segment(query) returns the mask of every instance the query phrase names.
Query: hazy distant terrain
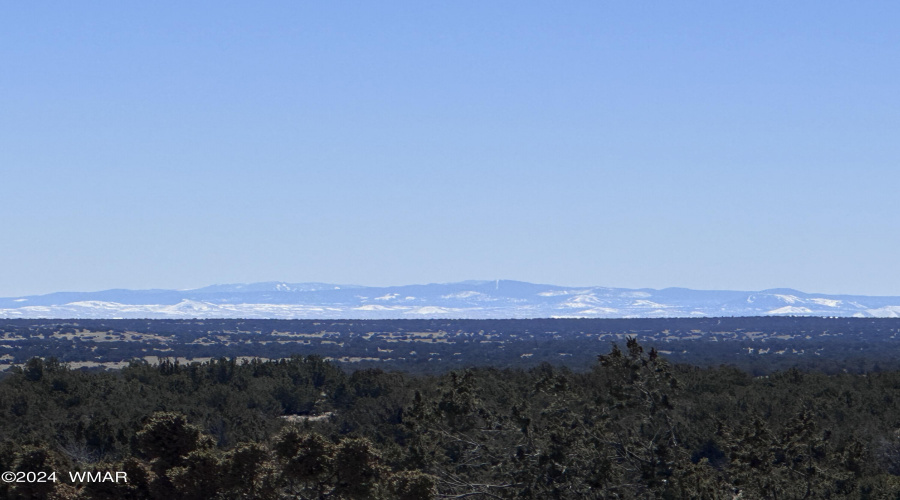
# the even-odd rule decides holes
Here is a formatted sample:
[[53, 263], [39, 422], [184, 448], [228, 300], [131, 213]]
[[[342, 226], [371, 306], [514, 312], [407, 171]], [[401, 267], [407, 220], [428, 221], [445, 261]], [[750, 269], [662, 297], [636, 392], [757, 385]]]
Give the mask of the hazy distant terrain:
[[0, 298], [0, 318], [146, 318], [365, 319], [443, 318], [450, 319], [556, 318], [638, 318], [760, 316], [887, 317], [900, 317], [900, 297], [833, 295], [806, 293], [790, 289], [774, 289], [759, 291], [715, 291], [669, 288], [660, 290], [599, 287], [569, 287], [504, 280], [376, 287], [319, 283], [296, 284], [277, 282], [219, 285], [189, 290], [110, 290], [94, 292], [63, 292], [32, 296]]
[[369, 367], [435, 373], [468, 366], [532, 367], [546, 362], [579, 370], [593, 366], [597, 355], [630, 337], [658, 350], [673, 362], [710, 366], [728, 363], [758, 374], [796, 366], [816, 368], [830, 372], [900, 369], [900, 318], [735, 317], [729, 318], [546, 319], [464, 319], [336, 320], [222, 319], [16, 319], [0, 320], [0, 372], [36, 357], [57, 359], [74, 367], [120, 368], [135, 360], [154, 364], [165, 357], [185, 363], [224, 357], [238, 359], [281, 359], [296, 355], [317, 355], [357, 369]]

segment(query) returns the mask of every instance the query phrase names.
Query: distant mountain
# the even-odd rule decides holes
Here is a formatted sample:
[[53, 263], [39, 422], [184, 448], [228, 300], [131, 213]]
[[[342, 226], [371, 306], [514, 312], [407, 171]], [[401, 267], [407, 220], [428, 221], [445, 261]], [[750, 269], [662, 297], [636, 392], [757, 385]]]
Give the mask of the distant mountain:
[[598, 287], [568, 287], [503, 280], [381, 287], [316, 283], [292, 283], [274, 282], [216, 285], [190, 290], [133, 290], [117, 289], [95, 292], [63, 292], [32, 296], [0, 298], [0, 318], [271, 318], [294, 319], [311, 318], [334, 319], [454, 318], [534, 318], [567, 317], [605, 318], [794, 315], [811, 316], [900, 317], [900, 297], [833, 295], [806, 293], [788, 289], [776, 289], [753, 292], [693, 290], [681, 288], [651, 289], [633, 289]]

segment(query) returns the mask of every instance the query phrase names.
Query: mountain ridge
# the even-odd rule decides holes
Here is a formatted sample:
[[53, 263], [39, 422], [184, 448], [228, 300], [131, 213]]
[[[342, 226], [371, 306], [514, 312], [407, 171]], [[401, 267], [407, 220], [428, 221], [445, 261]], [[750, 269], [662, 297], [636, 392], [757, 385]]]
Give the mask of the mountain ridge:
[[610, 318], [687, 317], [789, 315], [855, 317], [900, 317], [900, 297], [809, 293], [787, 288], [776, 288], [758, 291], [698, 290], [679, 287], [634, 289], [597, 286], [574, 287], [509, 280], [471, 280], [462, 282], [417, 284], [378, 287], [314, 282], [292, 283], [277, 281], [212, 285], [188, 290], [152, 289], [142, 290], [114, 289], [91, 292], [57, 292], [40, 295], [0, 298], [0, 318], [158, 318], [393, 319], [426, 317], [464, 319], [541, 318], [553, 317]]

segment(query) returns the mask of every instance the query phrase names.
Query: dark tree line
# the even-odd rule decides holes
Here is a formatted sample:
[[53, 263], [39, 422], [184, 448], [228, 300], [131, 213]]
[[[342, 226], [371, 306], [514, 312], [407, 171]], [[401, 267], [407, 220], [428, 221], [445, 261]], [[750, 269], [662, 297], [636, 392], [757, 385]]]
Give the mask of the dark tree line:
[[[165, 361], [157, 365], [136, 362], [121, 371], [91, 373], [69, 369], [58, 361], [33, 359], [0, 381], [0, 470], [23, 471], [55, 470], [65, 474], [58, 483], [0, 483], [0, 498], [141, 499], [424, 498], [773, 498], [900, 498], [900, 371], [825, 374], [791, 369], [760, 378], [731, 367], [702, 368], [672, 364], [632, 339], [598, 358], [590, 370], [580, 373], [545, 363], [530, 369], [477, 368], [422, 376], [371, 369], [349, 373], [315, 355], [268, 362], [221, 359], [188, 365]], [[70, 484], [66, 471], [127, 471], [129, 483]]]

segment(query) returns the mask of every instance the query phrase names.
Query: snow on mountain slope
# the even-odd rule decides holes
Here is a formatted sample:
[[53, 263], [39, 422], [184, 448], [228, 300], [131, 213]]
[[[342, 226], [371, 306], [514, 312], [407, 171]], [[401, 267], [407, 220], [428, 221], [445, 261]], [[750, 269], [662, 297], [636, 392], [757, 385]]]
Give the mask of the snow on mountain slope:
[[0, 298], [0, 318], [170, 318], [385, 319], [423, 317], [446, 318], [506, 318], [585, 317], [607, 318], [786, 315], [878, 317], [900, 317], [900, 297], [853, 296], [813, 294], [787, 289], [744, 292], [670, 288], [659, 290], [598, 287], [568, 287], [503, 280], [437, 284], [371, 287], [320, 283], [290, 283], [276, 282], [218, 285], [189, 290], [110, 290], [95, 292], [69, 292], [23, 297]]
[[767, 315], [808, 315], [813, 312], [808, 308], [804, 307], [787, 306], [775, 309], [774, 309], [767, 312]]

